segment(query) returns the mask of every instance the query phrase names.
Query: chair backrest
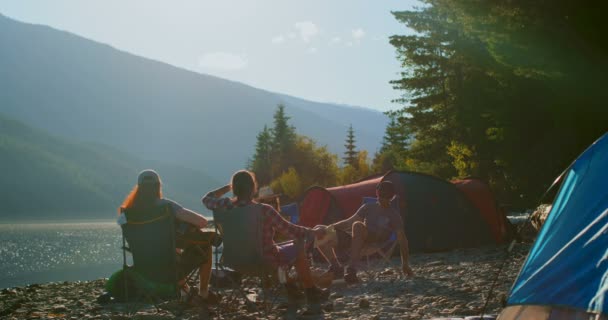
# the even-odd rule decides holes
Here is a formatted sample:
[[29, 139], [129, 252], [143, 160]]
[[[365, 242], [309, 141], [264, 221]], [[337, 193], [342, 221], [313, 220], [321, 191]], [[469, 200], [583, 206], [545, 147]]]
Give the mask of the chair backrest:
[[223, 246], [222, 253], [223, 265], [230, 268], [243, 273], [248, 273], [257, 272], [261, 267], [266, 265], [263, 256], [262, 238], [263, 216], [262, 212], [263, 206], [260, 204], [251, 204], [246, 206], [233, 208], [229, 210], [215, 211], [213, 213], [215, 223], [222, 236]]
[[174, 217], [168, 205], [163, 205], [143, 211], [136, 209], [127, 209], [124, 213], [127, 219], [127, 223], [122, 225], [122, 231], [133, 257], [133, 267], [136, 272], [144, 277], [148, 280], [165, 284], [173, 284], [177, 285], [177, 267], [175, 245]]
[[298, 223], [299, 217], [299, 208], [297, 203], [292, 203], [287, 205], [281, 206], [280, 214], [287, 218], [291, 223], [296, 224]]

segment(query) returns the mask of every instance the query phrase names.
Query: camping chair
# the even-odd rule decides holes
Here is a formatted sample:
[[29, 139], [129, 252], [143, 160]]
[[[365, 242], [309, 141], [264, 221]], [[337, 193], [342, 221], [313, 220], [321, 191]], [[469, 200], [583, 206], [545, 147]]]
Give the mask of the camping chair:
[[[168, 204], [144, 211], [133, 209], [125, 209], [124, 214], [127, 222], [122, 225], [123, 256], [124, 302], [145, 302], [152, 303], [159, 310], [157, 302], [175, 299], [179, 298], [179, 281], [175, 239], [174, 217], [171, 213]], [[133, 265], [129, 266], [127, 262], [127, 251], [132, 255]], [[194, 269], [190, 274], [190, 278], [197, 273]], [[129, 292], [136, 288], [135, 292]]]
[[[219, 212], [214, 211], [213, 216], [217, 234], [221, 235], [223, 245], [220, 256], [218, 247], [216, 251], [215, 269], [219, 273], [228, 274], [236, 272], [242, 276], [243, 283], [234, 282], [233, 277], [227, 277], [232, 283], [231, 292], [227, 295], [227, 305], [220, 309], [230, 311], [239, 307], [240, 303], [233, 303], [240, 297], [244, 298], [247, 309], [257, 309], [256, 302], [242, 289], [247, 289], [246, 280], [260, 280], [263, 298], [260, 303], [265, 313], [270, 311], [277, 299], [277, 293], [282, 288], [276, 276], [280, 279], [285, 275], [277, 272], [282, 272], [281, 268], [277, 269], [267, 264], [263, 258], [262, 235], [263, 218], [262, 211], [262, 205], [255, 204]], [[272, 288], [268, 289], [268, 284], [278, 284]]]
[[[385, 242], [377, 243], [365, 244], [361, 251], [360, 256], [363, 260], [364, 257], [366, 261], [366, 272], [373, 268], [385, 265], [392, 265], [391, 258], [398, 244], [397, 234], [396, 232], [392, 232], [389, 238]], [[363, 197], [363, 204], [376, 202], [378, 198], [372, 197]], [[398, 210], [398, 201], [396, 197], [395, 199], [391, 200], [391, 206]], [[374, 262], [372, 258], [372, 264], [369, 259], [374, 257], [378, 258]]]
[[280, 214], [283, 216], [289, 221], [294, 224], [297, 224], [299, 219], [299, 208], [297, 203], [292, 203], [287, 205], [281, 206]]

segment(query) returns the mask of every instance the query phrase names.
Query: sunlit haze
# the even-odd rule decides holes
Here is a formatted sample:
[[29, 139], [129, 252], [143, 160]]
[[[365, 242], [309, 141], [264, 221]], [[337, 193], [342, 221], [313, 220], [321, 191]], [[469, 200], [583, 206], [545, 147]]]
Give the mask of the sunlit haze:
[[0, 2], [0, 14], [25, 22], [46, 25], [110, 45], [122, 50], [191, 70], [245, 83], [259, 88], [312, 100], [362, 106], [384, 111], [399, 108], [391, 100], [399, 97], [400, 93], [392, 89], [389, 81], [398, 78], [400, 66], [394, 49], [388, 42], [389, 35], [408, 33], [407, 29], [396, 22], [390, 12], [409, 9], [417, 5], [417, 1], [345, 1], [287, 1], [283, 0], [261, 1], [238, 0], [228, 1], [126, 1], [110, 0], [93, 2], [71, 0], [51, 1], [9, 0]]

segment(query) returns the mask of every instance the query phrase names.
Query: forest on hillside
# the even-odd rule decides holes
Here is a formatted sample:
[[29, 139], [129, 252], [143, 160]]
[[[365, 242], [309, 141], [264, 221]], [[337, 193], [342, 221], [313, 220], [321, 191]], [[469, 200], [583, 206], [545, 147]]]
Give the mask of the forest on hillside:
[[583, 150], [608, 129], [608, 91], [604, 88], [608, 65], [608, 47], [602, 27], [602, 18], [606, 4], [594, 1], [544, 1], [426, 0], [421, 7], [411, 11], [393, 12], [393, 17], [416, 33], [391, 36], [390, 42], [395, 48], [402, 67], [400, 78], [391, 82], [392, 86], [401, 92], [401, 109], [388, 112], [390, 119], [382, 145], [369, 164], [366, 150], [356, 150], [352, 125], [346, 134], [343, 166], [339, 166], [338, 156], [296, 132], [287, 122], [288, 118], [281, 107], [276, 110], [273, 128], [266, 127], [259, 133], [256, 151], [248, 166], [257, 173], [260, 182], [294, 197], [313, 183], [326, 186], [351, 182], [368, 174], [385, 172], [390, 169], [407, 170], [428, 173], [448, 180], [473, 176], [488, 181], [496, 193], [499, 202], [517, 207], [533, 207], [554, 180]]

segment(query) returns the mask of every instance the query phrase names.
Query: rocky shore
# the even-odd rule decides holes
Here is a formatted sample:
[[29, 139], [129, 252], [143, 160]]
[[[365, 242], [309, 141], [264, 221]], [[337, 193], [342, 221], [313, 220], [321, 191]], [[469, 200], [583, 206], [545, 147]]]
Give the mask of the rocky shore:
[[[529, 249], [529, 244], [517, 244], [506, 260], [506, 247], [490, 247], [456, 250], [451, 252], [412, 255], [411, 264], [416, 274], [414, 278], [404, 280], [398, 271], [400, 258], [394, 258], [391, 265], [384, 265], [360, 272], [361, 284], [347, 285], [342, 281], [335, 281], [331, 288], [332, 293], [328, 302], [323, 305], [324, 312], [320, 319], [427, 319], [437, 317], [454, 317], [479, 316], [484, 309], [486, 314], [498, 314]], [[152, 305], [129, 305], [117, 303], [99, 304], [95, 299], [104, 292], [105, 278], [96, 281], [37, 284], [0, 290], [0, 319], [193, 319], [206, 318], [209, 314], [192, 307], [185, 309], [177, 302], [164, 303], [158, 309]], [[244, 306], [237, 314], [226, 315], [217, 307], [210, 308], [210, 317], [226, 319], [280, 319], [286, 317], [284, 309], [276, 308], [268, 314], [247, 311]], [[490, 291], [498, 270], [504, 264], [492, 294]], [[489, 304], [484, 308], [487, 299]]]

